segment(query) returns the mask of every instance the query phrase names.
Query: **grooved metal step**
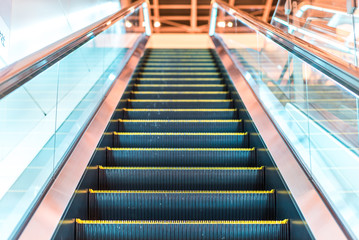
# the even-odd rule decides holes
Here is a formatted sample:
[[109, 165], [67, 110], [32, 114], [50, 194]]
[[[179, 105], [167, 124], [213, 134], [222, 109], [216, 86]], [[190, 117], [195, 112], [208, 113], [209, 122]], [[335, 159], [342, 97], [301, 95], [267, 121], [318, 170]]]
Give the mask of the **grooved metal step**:
[[115, 119], [165, 119], [209, 119], [238, 119], [238, 114], [237, 109], [117, 109], [113, 117]]
[[166, 239], [177, 240], [196, 240], [200, 239], [215, 240], [221, 239], [232, 240], [236, 239], [247, 240], [267, 239], [268, 240], [280, 240], [289, 239], [289, 227], [288, 220], [278, 221], [84, 221], [76, 219], [76, 239], [80, 240], [91, 239], [131, 239], [144, 240], [155, 239], [162, 240]]
[[149, 78], [139, 77], [135, 80], [137, 84], [189, 84], [187, 83], [196, 84], [223, 84], [224, 80], [221, 78], [199, 78], [201, 77], [195, 78], [188, 78], [184, 77], [180, 78], [181, 77], [173, 78], [168, 78], [164, 77], [158, 78]]
[[216, 99], [127, 99], [127, 108], [148, 108], [167, 109], [180, 108], [178, 109], [185, 108], [225, 108], [223, 109], [230, 108], [234, 108], [233, 99], [222, 99], [224, 100]]
[[253, 148], [248, 149], [244, 148], [106, 148], [106, 159], [106, 166], [161, 166], [184, 167], [188, 166], [193, 167], [252, 167], [256, 166], [255, 149]]
[[228, 90], [225, 84], [190, 84], [186, 83], [188, 84], [134, 84], [133, 89], [133, 91], [218, 91], [224, 91]]
[[154, 133], [132, 132], [113, 132], [111, 133], [105, 133], [102, 141], [103, 147], [109, 146], [114, 147], [124, 147], [131, 148], [129, 147], [139, 148], [143, 147], [152, 148], [199, 148], [203, 147], [210, 148], [244, 148], [248, 147], [248, 133], [196, 133], [180, 132]]
[[106, 167], [98, 166], [99, 185], [99, 189], [106, 190], [223, 190], [250, 190], [254, 189], [259, 190], [264, 190], [264, 167], [256, 168], [239, 168], [229, 167], [225, 168], [187, 167], [127, 167]]
[[132, 91], [130, 92], [131, 96], [130, 99], [229, 99], [229, 91]]
[[267, 191], [97, 191], [89, 189], [89, 219], [106, 220], [114, 220], [118, 219], [125, 220], [245, 220], [273, 220], [275, 216], [275, 190]]
[[218, 69], [214, 67], [202, 66], [194, 66], [190, 67], [186, 66], [182, 67], [176, 66], [178, 67], [159, 66], [149, 67], [151, 66], [145, 67], [137, 67], [137, 69], [136, 70], [141, 72], [142, 73], [153, 73], [157, 72], [170, 73], [181, 73], [186, 72], [191, 73], [204, 72], [209, 73], [207, 72], [216, 73], [218, 72]]
[[194, 119], [186, 120], [181, 119], [179, 120], [145, 120], [123, 119], [110, 120], [111, 121], [107, 131], [130, 132], [243, 132], [243, 120], [193, 120]]

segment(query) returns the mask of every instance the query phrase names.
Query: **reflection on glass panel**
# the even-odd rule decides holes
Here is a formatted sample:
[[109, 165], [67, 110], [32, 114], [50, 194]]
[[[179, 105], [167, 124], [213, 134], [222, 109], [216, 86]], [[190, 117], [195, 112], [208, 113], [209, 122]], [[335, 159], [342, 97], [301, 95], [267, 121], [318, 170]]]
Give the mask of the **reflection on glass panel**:
[[[237, 64], [242, 73], [279, 130], [299, 157], [302, 164], [320, 188], [341, 219], [355, 237], [359, 237], [359, 131], [359, 97], [339, 84], [335, 80], [320, 72], [280, 46], [269, 38], [254, 30], [226, 12], [219, 6], [218, 10], [215, 33], [223, 41], [230, 52], [232, 58]], [[295, 18], [289, 18], [285, 20], [294, 22]], [[228, 22], [234, 22], [233, 26], [228, 26]], [[284, 12], [284, 5], [282, 17], [287, 18]], [[312, 9], [305, 14], [313, 13]], [[278, 10], [276, 16], [281, 16]]]
[[327, 1], [309, 2], [304, 0], [292, 1], [280, 0], [272, 20], [273, 25], [280, 28], [285, 31], [296, 36], [321, 48], [350, 63], [357, 64], [357, 60], [355, 58], [356, 46], [353, 21], [358, 21], [357, 13], [351, 14], [347, 14], [347, 4], [345, 0], [333, 1]]
[[53, 166], [52, 162], [54, 150], [53, 145], [48, 143], [49, 138], [54, 134], [57, 83], [58, 67], [57, 63], [39, 75], [1, 100], [0, 105], [0, 179], [1, 183], [0, 188], [0, 231], [2, 236], [9, 236], [16, 225], [27, 211], [34, 198], [43, 188], [43, 183], [53, 171]]
[[57, 169], [63, 162], [64, 158], [95, 112], [114, 81], [125, 65], [135, 44], [145, 32], [143, 8], [136, 10], [115, 23], [108, 22], [108, 28], [78, 48], [52, 66], [0, 100], [0, 207], [0, 239], [9, 237], [27, 215]]

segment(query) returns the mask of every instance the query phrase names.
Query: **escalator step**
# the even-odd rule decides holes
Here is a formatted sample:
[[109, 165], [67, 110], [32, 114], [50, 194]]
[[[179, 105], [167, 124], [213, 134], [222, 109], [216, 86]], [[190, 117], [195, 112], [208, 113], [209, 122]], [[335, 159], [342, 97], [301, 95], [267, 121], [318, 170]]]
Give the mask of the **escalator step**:
[[248, 147], [248, 134], [246, 133], [193, 133], [184, 132], [180, 133], [169, 132], [165, 133], [154, 133], [132, 132], [115, 132], [111, 133], [104, 133], [104, 137], [109, 139], [110, 141], [102, 140], [110, 143], [110, 146], [115, 147], [124, 147], [131, 148], [129, 147], [139, 148], [143, 147], [154, 148], [169, 148], [173, 147], [182, 148], [199, 148], [203, 147], [212, 148], [218, 147], [219, 148], [244, 148]]
[[229, 92], [227, 91], [131, 91], [131, 98], [134, 99], [229, 99]]
[[134, 84], [134, 86], [133, 90], [136, 91], [226, 91], [227, 88], [225, 84]]
[[278, 221], [85, 221], [76, 219], [76, 239], [80, 240], [91, 239], [126, 239], [149, 240], [155, 239], [162, 240], [168, 239], [173, 240], [196, 240], [200, 239], [215, 240], [222, 239], [231, 240], [238, 239], [255, 240], [259, 239], [276, 240], [284, 240], [289, 239], [289, 227], [288, 220]]
[[154, 167], [158, 166], [195, 167], [252, 167], [256, 166], [255, 149], [253, 148], [248, 149], [246, 148], [108, 148], [104, 149], [97, 149], [100, 150], [106, 150], [106, 166], [150, 166]]
[[145, 167], [106, 167], [98, 166], [99, 176], [99, 189], [106, 190], [223, 190], [250, 190], [254, 189], [259, 190], [264, 190], [264, 167], [256, 168], [193, 168]]
[[219, 70], [215, 67], [202, 66], [182, 67], [178, 66], [172, 67], [163, 66], [149, 67], [145, 66], [147, 67], [139, 67], [138, 66], [137, 71], [139, 70], [142, 73], [162, 72], [171, 73], [176, 73], [181, 74], [184, 72], [194, 72], [192, 73], [199, 72], [210, 72], [217, 73], [218, 71]]
[[167, 77], [159, 78], [145, 78], [139, 77], [134, 80], [138, 84], [186, 84], [190, 83], [195, 84], [223, 84], [224, 80], [221, 78], [173, 78], [165, 78]]
[[168, 109], [169, 108], [233, 108], [234, 104], [232, 99], [206, 99], [202, 100], [198, 99], [127, 99], [127, 108], [157, 108], [159, 109], [164, 108]]
[[136, 72], [134, 73], [138, 75], [141, 77], [155, 77], [153, 78], [164, 77], [172, 78], [179, 77], [188, 77], [186, 78], [193, 77], [193, 78], [197, 77], [204, 78], [202, 77], [208, 78], [212, 77], [213, 78], [217, 78], [221, 76], [221, 73], [217, 72], [183, 72], [179, 73], [175, 72], [171, 73], [172, 72]]
[[243, 120], [133, 120], [119, 119], [117, 120], [112, 120], [107, 131], [130, 132], [193, 132], [243, 132]]
[[114, 220], [118, 219], [125, 220], [245, 220], [271, 220], [275, 219], [275, 190], [267, 191], [97, 191], [89, 189], [89, 219], [94, 220]]
[[[192, 67], [195, 65], [192, 63], [188, 63], [185, 62], [177, 64], [175, 63], [147, 63], [139, 64], [140, 67]], [[210, 67], [217, 68], [217, 67], [216, 63], [212, 62], [214, 63], [198, 63], [194, 66], [199, 67]]]
[[117, 109], [112, 119], [169, 119], [213, 119], [238, 119], [238, 114], [237, 109], [129, 109], [123, 108], [125, 109]]

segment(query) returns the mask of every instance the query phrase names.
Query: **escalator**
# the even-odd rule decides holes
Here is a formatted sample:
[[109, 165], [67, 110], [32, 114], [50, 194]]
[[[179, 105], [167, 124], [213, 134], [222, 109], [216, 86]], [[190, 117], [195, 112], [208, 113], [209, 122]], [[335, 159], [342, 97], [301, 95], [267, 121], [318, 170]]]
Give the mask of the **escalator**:
[[245, 109], [240, 100], [235, 98], [228, 82], [214, 53], [208, 49], [147, 49], [102, 138], [71, 204], [70, 204], [54, 239], [64, 239], [64, 232], [74, 231], [75, 239], [290, 239], [289, 220], [278, 214], [280, 208], [276, 189], [271, 189], [274, 184], [270, 182], [266, 170], [253, 143], [258, 134], [250, 126]]

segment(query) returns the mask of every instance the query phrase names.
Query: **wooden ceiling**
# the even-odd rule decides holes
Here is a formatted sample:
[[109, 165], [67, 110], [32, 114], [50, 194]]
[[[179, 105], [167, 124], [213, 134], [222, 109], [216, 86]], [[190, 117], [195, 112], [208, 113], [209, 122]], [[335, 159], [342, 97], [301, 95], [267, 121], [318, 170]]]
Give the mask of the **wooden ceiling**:
[[[173, 33], [177, 32], [196, 33], [201, 33], [208, 32], [210, 15], [210, 4], [211, 0], [150, 0], [151, 8], [151, 19], [152, 27], [156, 21], [159, 27], [153, 27], [153, 32], [160, 33]], [[275, 8], [276, 0], [224, 0], [229, 4], [246, 11], [260, 18], [265, 21], [269, 21], [271, 14]], [[121, 0], [121, 4], [125, 7], [136, 0]]]

